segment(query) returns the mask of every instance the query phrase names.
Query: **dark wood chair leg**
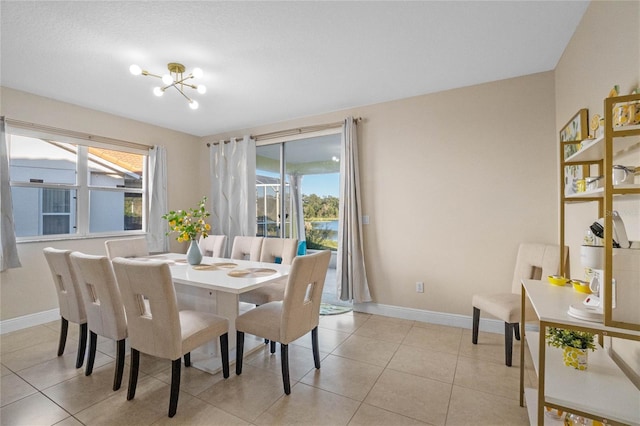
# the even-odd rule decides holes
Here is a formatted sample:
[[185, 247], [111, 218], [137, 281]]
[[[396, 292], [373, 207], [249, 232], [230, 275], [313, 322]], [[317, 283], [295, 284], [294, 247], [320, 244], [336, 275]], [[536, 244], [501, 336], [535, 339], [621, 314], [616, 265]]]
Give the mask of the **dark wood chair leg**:
[[520, 334], [520, 330], [519, 323], [514, 323], [514, 332], [516, 340], [520, 341], [521, 339]]
[[318, 327], [316, 327], [312, 330], [311, 334], [312, 340], [312, 347], [315, 367], [317, 369], [321, 368], [320, 367], [320, 358], [319, 354], [318, 335]]
[[116, 356], [116, 363], [114, 375], [113, 391], [117, 391], [121, 386], [123, 375], [125, 360], [125, 343], [126, 339], [121, 339], [116, 342], [117, 353]]
[[184, 357], [184, 361], [185, 367], [190, 367], [191, 365], [190, 356], [190, 352], [184, 354], [183, 359]]
[[508, 366], [512, 366], [512, 357], [513, 335], [513, 325], [505, 322], [505, 364]]
[[237, 331], [237, 335], [236, 340], [237, 340], [236, 347], [236, 374], [239, 375], [242, 373], [243, 350], [244, 344], [244, 332]]
[[130, 400], [134, 398], [136, 390], [138, 375], [139, 366], [140, 352], [132, 348], [131, 349], [131, 360], [130, 371], [129, 384], [127, 396], [127, 400]]
[[270, 352], [271, 354], [275, 354], [276, 350], [276, 342], [274, 341], [270, 341]]
[[472, 335], [472, 342], [473, 344], [477, 344], [478, 340], [479, 327], [480, 313], [480, 309], [473, 307], [473, 314]]
[[61, 323], [60, 336], [57, 356], [59, 356], [63, 355], [66, 343], [67, 336], [68, 330], [68, 320], [67, 320], [63, 317], [61, 317]]
[[78, 349], [76, 364], [76, 368], [81, 368], [83, 364], [86, 350], [88, 330], [88, 326], [86, 322], [85, 324], [80, 324], [80, 329]]
[[181, 365], [182, 361], [179, 357], [178, 359], [172, 361], [172, 375], [171, 382], [170, 401], [169, 406], [168, 417], [174, 417], [176, 413], [179, 395]]
[[87, 359], [87, 363], [85, 371], [85, 376], [89, 376], [92, 374], [95, 358], [97, 342], [97, 334], [91, 331], [90, 330], [89, 347], [89, 351]]
[[228, 338], [228, 333], [224, 333], [224, 334], [220, 336], [220, 341], [221, 355], [223, 372], [223, 376], [225, 379], [229, 377], [229, 361]]
[[288, 355], [288, 345], [281, 343], [281, 361], [282, 373], [284, 389], [285, 394], [289, 395], [291, 393], [290, 384], [289, 368]]

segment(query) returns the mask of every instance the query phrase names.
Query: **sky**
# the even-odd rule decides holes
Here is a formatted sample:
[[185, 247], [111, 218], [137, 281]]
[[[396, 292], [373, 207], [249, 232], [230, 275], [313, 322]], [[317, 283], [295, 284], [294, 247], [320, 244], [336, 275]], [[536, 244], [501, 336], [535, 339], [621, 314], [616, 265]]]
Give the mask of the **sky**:
[[339, 173], [333, 173], [329, 174], [304, 175], [302, 181], [302, 191], [303, 195], [308, 195], [315, 194], [322, 197], [329, 195], [335, 197], [339, 197]]

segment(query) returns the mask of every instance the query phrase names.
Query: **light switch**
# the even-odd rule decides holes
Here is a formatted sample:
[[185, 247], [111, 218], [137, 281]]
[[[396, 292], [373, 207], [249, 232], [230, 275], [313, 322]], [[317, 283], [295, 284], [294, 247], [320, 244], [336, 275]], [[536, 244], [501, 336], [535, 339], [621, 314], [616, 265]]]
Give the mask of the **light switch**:
[[368, 225], [369, 223], [369, 216], [367, 215], [363, 215], [362, 218], [362, 224], [364, 225]]

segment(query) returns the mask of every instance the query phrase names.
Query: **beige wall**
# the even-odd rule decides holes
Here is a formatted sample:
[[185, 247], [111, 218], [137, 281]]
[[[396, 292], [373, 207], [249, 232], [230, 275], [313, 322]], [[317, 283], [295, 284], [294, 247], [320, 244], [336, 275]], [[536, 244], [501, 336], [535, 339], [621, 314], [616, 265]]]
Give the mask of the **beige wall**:
[[[590, 116], [594, 114], [603, 115], [603, 101], [613, 86], [619, 84], [621, 94], [628, 94], [633, 88], [640, 87], [640, 1], [592, 1], [559, 63], [555, 71], [556, 99], [556, 128], [557, 132], [580, 108], [588, 108]], [[597, 207], [592, 203], [567, 206], [568, 217], [566, 237], [572, 251], [572, 275], [577, 278], [583, 278], [579, 260], [579, 249], [585, 230], [597, 217]], [[616, 203], [613, 208], [619, 211], [625, 222], [625, 227], [631, 240], [640, 240], [640, 203], [636, 202]], [[627, 364], [640, 376], [640, 343], [627, 341], [614, 341], [614, 348]], [[615, 162], [640, 168], [640, 150], [636, 149]]]
[[[365, 120], [359, 127], [363, 213], [370, 216], [371, 224], [364, 227], [366, 261], [372, 294], [376, 303], [470, 316], [472, 295], [477, 292], [510, 291], [516, 248], [521, 241], [556, 242], [558, 238], [557, 131], [580, 107], [596, 108], [615, 82], [625, 89], [638, 82], [638, 46], [618, 50], [619, 45], [633, 42], [632, 31], [638, 28], [638, 2], [593, 2], [555, 73], [549, 72], [263, 126], [201, 139], [160, 128], [7, 89], [2, 89], [2, 114], [12, 118], [148, 144], [161, 144], [168, 147], [170, 209], [192, 204], [208, 191], [208, 140], [251, 133], [261, 133], [305, 125], [339, 121], [347, 115], [362, 116]], [[1, 274], [2, 320], [53, 308], [57, 305], [39, 252], [45, 244], [20, 244], [24, 268]], [[88, 252], [102, 251], [102, 239], [83, 242]], [[415, 281], [425, 281], [425, 294], [415, 294]], [[625, 31], [612, 31], [606, 25], [620, 21]]]
[[[0, 114], [12, 119], [24, 121], [150, 145], [162, 145], [167, 148], [169, 203], [169, 208], [179, 208], [186, 205], [194, 205], [201, 196], [197, 189], [191, 190], [193, 181], [197, 182], [201, 173], [197, 168], [199, 164], [197, 145], [201, 139], [197, 137], [68, 104], [6, 88], [0, 88]], [[42, 249], [48, 246], [81, 250], [93, 254], [104, 254], [103, 239], [55, 241], [43, 243], [19, 243], [18, 248], [22, 268], [13, 269], [0, 273], [0, 319], [4, 320], [57, 308], [57, 301], [47, 265], [42, 254]], [[177, 243], [173, 242], [172, 248], [176, 250], [182, 249]]]
[[[556, 242], [557, 236], [556, 151], [553, 72], [534, 75], [364, 107], [237, 132], [232, 135], [255, 134], [307, 125], [339, 121], [348, 115], [364, 117], [359, 132], [363, 214], [370, 216], [370, 224], [364, 226], [365, 254], [368, 277], [374, 302], [382, 304], [470, 316], [472, 295], [477, 292], [510, 291], [517, 246], [522, 241]], [[415, 292], [415, 281], [425, 281], [425, 291], [422, 295]], [[204, 139], [217, 139], [231, 135], [223, 134]]]

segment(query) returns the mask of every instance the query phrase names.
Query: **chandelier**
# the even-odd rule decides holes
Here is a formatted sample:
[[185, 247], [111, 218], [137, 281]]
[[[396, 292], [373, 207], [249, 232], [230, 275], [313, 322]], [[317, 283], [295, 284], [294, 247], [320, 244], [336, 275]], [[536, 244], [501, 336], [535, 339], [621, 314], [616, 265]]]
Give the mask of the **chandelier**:
[[186, 82], [193, 78], [201, 78], [204, 72], [199, 68], [194, 68], [193, 72], [185, 76], [185, 66], [179, 63], [171, 63], [167, 64], [169, 73], [161, 76], [142, 69], [141, 67], [135, 64], [131, 65], [129, 69], [132, 75], [140, 75], [156, 77], [161, 79], [164, 86], [158, 86], [153, 89], [153, 93], [159, 97], [163, 95], [166, 90], [172, 87], [176, 89], [188, 102], [191, 109], [198, 109], [199, 105], [197, 101], [192, 99], [183, 92], [186, 87], [191, 88], [202, 94], [206, 93], [206, 87], [203, 85], [196, 85]]

